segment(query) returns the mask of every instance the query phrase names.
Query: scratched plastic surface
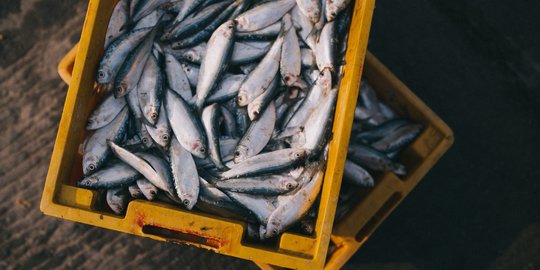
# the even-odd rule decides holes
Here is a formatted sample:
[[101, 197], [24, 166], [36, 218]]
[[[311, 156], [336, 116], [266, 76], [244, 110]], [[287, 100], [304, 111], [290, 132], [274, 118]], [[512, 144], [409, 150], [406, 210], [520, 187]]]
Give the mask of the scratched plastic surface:
[[[137, 200], [130, 202], [124, 217], [114, 215], [97, 209], [98, 193], [77, 187], [73, 184], [81, 174], [80, 164], [81, 158], [78, 152], [78, 148], [86, 134], [84, 127], [87, 117], [99, 98], [93, 91], [94, 77], [98, 62], [103, 51], [103, 43], [107, 25], [116, 1], [90, 0], [89, 5], [76, 56], [69, 87], [45, 185], [40, 208], [45, 214], [79, 222], [163, 241], [186, 244], [208, 249], [218, 253], [250, 260], [256, 259], [263, 263], [269, 263], [282, 267], [301, 269], [319, 269], [323, 268], [327, 255], [345, 159], [366, 49], [374, 6], [374, 0], [356, 0], [350, 31], [344, 78], [341, 82], [334, 119], [332, 140], [329, 146], [329, 153], [314, 236], [307, 236], [290, 233], [283, 233], [275, 244], [269, 245], [243, 243], [246, 226], [243, 222], [194, 211], [188, 211], [163, 203]], [[70, 67], [68, 62], [59, 74]], [[61, 76], [65, 81], [70, 76]]]

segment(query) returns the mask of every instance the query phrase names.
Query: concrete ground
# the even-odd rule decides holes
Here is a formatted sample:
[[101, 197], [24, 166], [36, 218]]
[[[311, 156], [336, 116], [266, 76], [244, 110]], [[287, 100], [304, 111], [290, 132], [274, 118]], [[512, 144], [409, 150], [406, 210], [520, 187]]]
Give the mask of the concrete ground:
[[[375, 11], [369, 49], [401, 79], [454, 130], [456, 143], [448, 153], [347, 264], [345, 269], [540, 269], [540, 169], [537, 163], [540, 144], [540, 41], [538, 37], [540, 5], [537, 1], [479, 0], [419, 0], [399, 1], [379, 0]], [[0, 269], [130, 268], [199, 269], [256, 269], [252, 263], [193, 248], [163, 243], [45, 216], [39, 210], [39, 202], [67, 89], [56, 74], [56, 64], [78, 39], [87, 5], [87, 1], [31, 0], [9, 0], [0, 3], [0, 196]]]

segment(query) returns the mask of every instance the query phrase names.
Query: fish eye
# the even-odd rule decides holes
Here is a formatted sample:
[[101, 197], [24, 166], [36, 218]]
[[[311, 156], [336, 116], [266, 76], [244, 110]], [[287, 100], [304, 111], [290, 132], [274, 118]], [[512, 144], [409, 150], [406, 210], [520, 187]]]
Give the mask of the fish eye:
[[233, 154], [238, 157], [241, 155], [239, 151], [237, 151]]
[[92, 171], [96, 169], [96, 166], [94, 164], [90, 164], [88, 167], [89, 170]]
[[190, 201], [186, 199], [185, 199], [181, 202], [185, 205], [188, 206], [190, 203]]
[[300, 157], [301, 156], [300, 153], [295, 153], [295, 157]]
[[152, 195], [156, 195], [157, 193], [155, 190], [151, 190], [150, 193]]
[[158, 114], [155, 112], [154, 112], [151, 114], [151, 118], [155, 120], [156, 118], [157, 120]]
[[122, 86], [118, 86], [120, 87], [117, 87], [116, 91], [117, 89], [117, 92], [121, 93], [124, 92], [124, 88]]
[[206, 150], [203, 146], [201, 149], [200, 147], [200, 151], [201, 153], [205, 153], [206, 151]]
[[105, 78], [105, 76], [106, 76], [104, 71], [99, 71], [98, 73], [98, 77], [101, 78]]
[[167, 135], [163, 135], [162, 138], [164, 141], [168, 141], [169, 140], [169, 136]]
[[286, 185], [287, 189], [291, 189], [295, 186], [291, 183], [289, 183]]
[[275, 230], [274, 228], [273, 233], [277, 235], [278, 234], [278, 230], [276, 228]]
[[144, 144], [148, 143], [148, 139], [147, 138], [143, 138], [142, 141]]

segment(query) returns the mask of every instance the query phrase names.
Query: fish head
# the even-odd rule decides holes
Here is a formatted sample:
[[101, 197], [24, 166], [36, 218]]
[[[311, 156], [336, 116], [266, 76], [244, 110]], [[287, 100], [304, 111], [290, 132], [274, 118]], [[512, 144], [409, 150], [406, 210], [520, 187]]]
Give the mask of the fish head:
[[97, 75], [97, 82], [101, 84], [106, 84], [111, 82], [112, 78], [112, 70], [107, 67], [102, 67], [98, 70]]
[[127, 83], [124, 81], [122, 81], [122, 82], [118, 84], [114, 90], [114, 94], [116, 98], [122, 97], [123, 96], [127, 94], [129, 90], [128, 87]]
[[324, 88], [325, 89], [329, 89], [331, 88], [332, 80], [332, 74], [330, 69], [327, 68], [320, 72], [318, 79], [317, 80], [317, 84]]
[[264, 238], [268, 239], [276, 236], [282, 231], [282, 226], [278, 223], [280, 222], [269, 222], [267, 225], [265, 235], [264, 233]]
[[248, 158], [247, 148], [241, 145], [240, 145], [235, 149], [234, 158], [234, 162], [237, 163], [238, 163]]
[[97, 165], [98, 159], [95, 155], [89, 154], [85, 154], [83, 160], [83, 173], [84, 175], [88, 175], [92, 173], [97, 169]]
[[99, 181], [98, 177], [91, 175], [92, 176], [85, 177], [79, 181], [78, 185], [81, 187], [91, 187], [97, 184]]
[[157, 130], [158, 138], [158, 144], [159, 144], [164, 147], [165, 147], [169, 144], [170, 138], [169, 130], [165, 128], [161, 128]]
[[261, 109], [261, 105], [263, 104], [253, 102], [252, 104], [253, 104], [251, 108], [248, 108], [248, 115], [250, 119], [250, 120], [254, 121], [258, 119], [260, 117]]
[[315, 24], [316, 23], [320, 20], [320, 10], [319, 10], [315, 8], [310, 8], [308, 11], [308, 17], [311, 22]]
[[289, 178], [285, 178], [280, 181], [280, 185], [286, 190], [291, 191], [298, 187], [298, 182], [293, 179]]
[[207, 157], [208, 153], [206, 145], [200, 140], [195, 140], [191, 145], [191, 150], [190, 152], [194, 155], [199, 158], [204, 159]]
[[338, 5], [332, 4], [327, 4], [326, 7], [326, 18], [328, 22], [333, 21], [336, 17], [338, 13]]
[[249, 96], [247, 92], [242, 89], [240, 89], [238, 95], [237, 100], [237, 104], [241, 107], [247, 106], [249, 103]]
[[236, 21], [234, 20], [229, 20], [221, 25], [219, 29], [220, 34], [227, 38], [231, 38], [234, 36], [234, 32], [236, 27]]
[[181, 197], [182, 203], [186, 209], [191, 210], [197, 202], [197, 197], [191, 194], [183, 193]]
[[305, 158], [306, 154], [306, 150], [302, 149], [298, 149], [294, 151], [293, 150], [290, 154], [289, 152], [289, 158], [292, 160], [297, 160]]

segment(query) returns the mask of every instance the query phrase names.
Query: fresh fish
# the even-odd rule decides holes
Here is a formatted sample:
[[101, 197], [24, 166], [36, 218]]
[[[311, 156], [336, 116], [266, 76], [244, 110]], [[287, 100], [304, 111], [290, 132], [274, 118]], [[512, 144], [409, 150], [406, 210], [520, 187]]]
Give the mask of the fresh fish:
[[165, 4], [171, 0], [139, 0], [137, 4], [134, 9], [134, 13], [132, 15], [132, 22], [136, 22], [145, 17], [149, 14], [156, 10], [159, 7]]
[[151, 182], [146, 179], [143, 178], [141, 179], [136, 180], [136, 183], [139, 188], [146, 199], [151, 201], [155, 199], [158, 192], [158, 191], [157, 187], [152, 184]]
[[195, 88], [197, 85], [197, 83], [199, 75], [200, 70], [198, 66], [191, 64], [186, 63], [182, 63], [182, 68], [183, 68], [188, 79], [189, 83], [190, 86]]
[[118, 162], [99, 170], [92, 174], [88, 176], [84, 177], [78, 182], [78, 186], [83, 187], [95, 189], [103, 188], [107, 189], [122, 186], [126, 186], [133, 182], [140, 177], [139, 173], [128, 165], [120, 162]]
[[185, 100], [191, 100], [192, 96], [192, 92], [189, 79], [182, 64], [175, 59], [174, 56], [168, 53], [165, 53], [165, 72], [169, 88], [175, 92], [179, 95]]
[[[300, 78], [301, 66], [301, 53], [297, 35], [294, 27], [292, 27], [292, 22], [289, 14], [286, 14], [283, 20], [289, 22], [284, 25], [290, 24], [290, 27], [285, 34], [284, 39], [281, 58], [280, 65], [280, 70], [282, 78], [285, 83], [288, 87], [296, 86]], [[302, 0], [296, 0], [299, 1], [304, 1]]]
[[296, 2], [300, 10], [312, 23], [316, 23], [318, 22], [320, 17], [321, 9], [320, 1], [318, 0], [296, 0]]
[[208, 54], [206, 54], [201, 64], [194, 107], [199, 111], [202, 110], [202, 106], [203, 106], [207, 97], [215, 87], [220, 77], [227, 68], [231, 54], [234, 41], [234, 21], [231, 20], [225, 23], [217, 29], [208, 42]]
[[282, 21], [278, 21], [266, 27], [256, 31], [244, 32], [236, 32], [236, 38], [239, 40], [245, 40], [266, 41], [275, 40], [275, 39], [279, 34], [282, 28]]
[[97, 83], [105, 85], [113, 83], [117, 74], [127, 57], [140, 43], [147, 35], [147, 34], [151, 32], [152, 28], [145, 28], [143, 29], [135, 30], [125, 33], [113, 41], [106, 49], [99, 65], [97, 76]]
[[373, 177], [363, 168], [350, 160], [346, 160], [345, 166], [343, 174], [343, 179], [348, 183], [364, 187], [372, 187], [375, 185]]
[[322, 71], [327, 68], [334, 71], [335, 59], [335, 52], [337, 39], [335, 37], [335, 22], [327, 22], [324, 26], [320, 34], [319, 39], [316, 45], [315, 53], [317, 65], [319, 70]]
[[204, 108], [201, 116], [203, 125], [208, 139], [208, 143], [210, 154], [210, 158], [214, 163], [219, 170], [223, 170], [227, 168], [223, 164], [221, 157], [220, 147], [219, 140], [218, 119], [220, 111], [220, 106], [215, 103]]
[[218, 189], [241, 193], [247, 193], [255, 195], [263, 195], [268, 196], [284, 194], [295, 189], [299, 185], [294, 179], [280, 175], [269, 175], [267, 176], [263, 176], [248, 178], [231, 179], [220, 181], [216, 181], [214, 184]]
[[391, 133], [389, 133], [381, 139], [373, 143], [371, 146], [375, 149], [384, 153], [389, 153], [401, 150], [412, 142], [420, 133], [423, 130], [423, 126], [419, 124], [410, 124], [398, 128]]
[[203, 42], [193, 47], [178, 50], [168, 49], [167, 52], [168, 53], [173, 55], [177, 58], [184, 61], [188, 61], [192, 63], [199, 64], [200, 64], [205, 55], [205, 54], [207, 50], [207, 42]]
[[252, 62], [261, 58], [268, 52], [271, 47], [271, 43], [267, 42], [235, 42], [230, 60], [232, 65], [240, 65], [248, 63], [252, 63]]
[[362, 145], [350, 145], [348, 152], [348, 158], [359, 165], [371, 170], [378, 171], [392, 171], [398, 175], [406, 175], [405, 166], [399, 163], [395, 163], [389, 158], [387, 156], [368, 146]]
[[325, 139], [327, 134], [331, 127], [332, 115], [337, 96], [337, 89], [334, 89], [328, 93], [328, 94], [315, 110], [313, 112], [306, 122], [303, 133], [305, 134], [305, 143], [302, 147], [310, 153], [318, 153], [323, 148], [326, 143]]
[[199, 191], [199, 178], [196, 165], [190, 153], [182, 147], [180, 143], [173, 137], [169, 150], [169, 154], [174, 184], [178, 196], [187, 209], [191, 210], [197, 202]]
[[[254, 121], [258, 119], [260, 115], [264, 112], [280, 89], [279, 90], [277, 86], [278, 80], [278, 75], [267, 89], [267, 90], [260, 95], [251, 102], [247, 107], [248, 113], [250, 120]], [[273, 124], [272, 128], [275, 126]], [[275, 123], [275, 118], [274, 121]]]
[[333, 21], [340, 12], [346, 8], [350, 4], [351, 0], [324, 0], [326, 3], [325, 12], [327, 21]]
[[[195, 34], [191, 36], [181, 40], [173, 43], [172, 46], [173, 49], [179, 49], [184, 48], [191, 47], [200, 43], [206, 41], [218, 30], [215, 30], [223, 24], [230, 16], [235, 10], [238, 6], [238, 2], [235, 2], [230, 5], [222, 12], [205, 28], [199, 31]], [[225, 25], [229, 24], [231, 22], [226, 22]]]
[[139, 102], [144, 119], [151, 125], [155, 126], [158, 120], [161, 104], [162, 82], [162, 76], [157, 59], [151, 54], [146, 62], [145, 66], [136, 89], [138, 94]]
[[144, 196], [141, 190], [137, 185], [136, 183], [132, 183], [132, 184], [128, 186], [128, 190], [132, 198], [139, 199], [139, 198], [143, 198]]
[[166, 91], [165, 100], [165, 107], [170, 125], [176, 138], [184, 148], [197, 157], [204, 159], [207, 155], [207, 139], [205, 135], [199, 119], [191, 110], [191, 109], [185, 101], [173, 91]]
[[96, 170], [102, 167], [106, 159], [109, 155], [110, 151], [107, 145], [107, 141], [119, 142], [124, 139], [127, 132], [129, 115], [127, 108], [124, 108], [116, 117], [112, 122], [94, 132], [87, 140], [84, 145], [83, 150], [84, 153], [82, 162], [84, 175], [88, 175], [92, 173]]
[[284, 195], [286, 196], [282, 203], [275, 209], [268, 219], [266, 230], [263, 238], [271, 238], [281, 233], [303, 217], [305, 216], [315, 201], [321, 189], [323, 180], [323, 171], [321, 170], [314, 174], [310, 182], [305, 185], [297, 193], [290, 195]]
[[110, 19], [105, 37], [104, 48], [106, 49], [109, 45], [114, 40], [126, 32], [127, 28], [125, 27], [129, 20], [129, 0], [119, 0], [114, 9]]
[[309, 68], [314, 66], [315, 64], [316, 66], [316, 61], [312, 50], [308, 48], [303, 48], [300, 50], [301, 60], [301, 66], [303, 67], [307, 67]]
[[151, 135], [147, 128], [147, 127], [148, 126], [141, 122], [139, 122], [138, 124], [137, 122], [138, 130], [138, 135], [140, 136], [142, 145], [144, 149], [148, 149], [153, 146], [153, 140]]
[[114, 188], [116, 189], [111, 189], [107, 190], [106, 196], [106, 200], [107, 204], [111, 209], [113, 212], [119, 215], [125, 212], [126, 209], [129, 202], [129, 196], [130, 198], [128, 191], [124, 188]]
[[162, 42], [180, 38], [184, 36], [188, 36], [193, 34], [199, 29], [203, 28], [209, 24], [211, 20], [217, 16], [217, 14], [230, 5], [231, 1], [223, 1], [211, 5], [202, 9], [199, 13], [194, 13], [181, 22], [171, 30], [163, 34], [161, 38]]
[[153, 43], [153, 39], [155, 35], [155, 29], [149, 35], [127, 58], [122, 66], [119, 71], [114, 83], [114, 94], [116, 98], [121, 97], [125, 95], [129, 92], [136, 87], [140, 79], [146, 63], [148, 58], [151, 53]]
[[275, 107], [272, 102], [257, 121], [253, 121], [240, 141], [236, 149], [234, 159], [235, 163], [239, 163], [260, 153], [268, 143], [273, 133], [276, 120]]
[[239, 136], [237, 131], [235, 119], [233, 114], [226, 108], [222, 106], [220, 106], [221, 114], [223, 118], [222, 127], [223, 125], [224, 134], [230, 137], [235, 138]]
[[186, 17], [197, 9], [200, 5], [204, 3], [204, 0], [186, 0], [180, 8], [180, 11], [171, 23], [172, 28], [173, 27], [181, 23]]
[[274, 23], [283, 17], [287, 12], [293, 8], [295, 4], [295, 0], [278, 0], [276, 1], [270, 1], [259, 5], [241, 14], [236, 18], [237, 24], [236, 28], [240, 32], [247, 32], [259, 30], [268, 26]]
[[96, 130], [105, 126], [115, 119], [115, 118], [126, 105], [126, 101], [125, 98], [115, 98], [114, 95], [108, 95], [97, 107], [90, 115], [88, 119], [88, 123], [86, 127], [87, 130]]
[[242, 74], [225, 74], [222, 79], [216, 87], [214, 91], [206, 98], [206, 103], [209, 104], [226, 101], [237, 96], [241, 83], [243, 82], [246, 76]]
[[113, 142], [109, 142], [109, 145], [112, 151], [118, 158], [132, 167], [145, 177], [149, 181], [154, 185], [160, 189], [171, 194], [174, 194], [174, 188], [172, 179], [166, 161], [149, 154], [143, 153], [134, 154], [119, 146]]
[[383, 138], [387, 134], [391, 134], [401, 127], [406, 125], [410, 122], [402, 119], [396, 119], [383, 123], [383, 124], [366, 131], [363, 131], [354, 137], [354, 141], [361, 141], [367, 143], [372, 143]]
[[246, 78], [240, 87], [237, 102], [238, 100], [238, 105], [242, 107], [247, 105], [266, 90], [274, 79], [278, 71], [280, 62], [283, 40], [284, 42], [284, 36], [279, 36], [272, 46], [270, 50], [257, 66]]
[[147, 130], [150, 136], [153, 140], [155, 142], [162, 147], [165, 148], [168, 146], [171, 139], [171, 129], [169, 124], [164, 106], [162, 105], [160, 109], [159, 117], [155, 127], [145, 124]]
[[259, 154], [259, 155], [251, 157], [235, 165], [229, 170], [222, 173], [221, 174], [222, 179], [224, 179], [253, 176], [270, 173], [276, 173], [281, 172], [295, 165], [303, 159], [306, 155], [305, 150], [299, 149], [284, 149], [277, 151]]
[[241, 193], [225, 191], [225, 192], [231, 199], [254, 214], [258, 221], [262, 224], [266, 224], [270, 216], [275, 209], [275, 207], [270, 200], [264, 197]]

